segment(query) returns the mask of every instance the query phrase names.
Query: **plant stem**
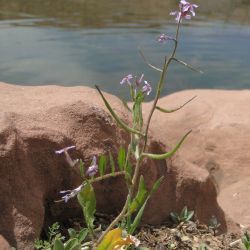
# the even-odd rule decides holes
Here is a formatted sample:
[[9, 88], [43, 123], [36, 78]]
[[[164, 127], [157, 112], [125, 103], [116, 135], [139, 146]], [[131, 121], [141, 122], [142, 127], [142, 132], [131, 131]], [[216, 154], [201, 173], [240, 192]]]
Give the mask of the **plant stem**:
[[[94, 179], [89, 179], [87, 180], [91, 183], [94, 183], [100, 181], [113, 177], [116, 177], [121, 175], [125, 175], [127, 173], [124, 171], [119, 171], [119, 172], [107, 174], [103, 176], [100, 176]], [[61, 200], [55, 200], [54, 202], [58, 203], [60, 202], [64, 202], [64, 199], [59, 199]], [[84, 181], [82, 185], [84, 185], [84, 182], [86, 181]]]
[[[143, 138], [144, 142], [142, 149], [139, 153], [139, 155], [137, 159], [136, 160], [136, 164], [132, 180], [132, 183], [130, 187], [129, 186], [129, 191], [127, 196], [126, 201], [119, 215], [115, 218], [104, 232], [99, 238], [96, 243], [98, 245], [112, 228], [120, 221], [126, 216], [127, 209], [130, 201], [133, 196], [139, 174], [140, 164], [140, 162], [142, 158], [142, 154], [144, 151], [146, 147], [149, 127], [151, 120], [153, 114], [156, 108], [157, 103], [162, 89], [163, 84], [167, 71], [168, 67], [175, 55], [177, 48], [178, 44], [178, 40], [180, 25], [180, 20], [178, 23], [175, 39], [175, 45], [173, 51], [171, 55], [168, 59], [165, 57], [163, 68], [160, 79], [158, 83], [156, 95], [146, 124], [145, 134], [141, 131], [142, 129], [140, 128], [140, 131], [134, 130], [134, 128], [129, 128], [128, 130], [127, 125], [125, 129], [131, 133], [132, 134], [136, 134]], [[106, 105], [107, 106], [107, 101], [106, 101], [98, 87], [96, 87], [99, 92], [101, 95]], [[114, 118], [113, 110], [110, 107], [109, 110], [112, 114]], [[131, 137], [131, 144], [132, 142], [132, 135]], [[119, 125], [123, 125], [124, 128], [124, 123]], [[116, 120], [120, 121], [119, 119]]]
[[126, 199], [126, 201], [121, 212], [120, 213], [111, 223], [101, 236], [97, 241], [97, 244], [99, 244], [107, 234], [119, 221], [123, 219], [124, 215], [126, 214], [129, 203], [130, 200], [133, 195], [134, 190], [135, 186], [138, 176], [139, 172], [139, 168], [141, 157], [141, 155], [138, 160], [137, 158], [136, 165], [132, 181], [132, 184]]
[[112, 177], [116, 177], [120, 175], [124, 175], [127, 173], [124, 171], [119, 171], [121, 172], [112, 173], [101, 176], [96, 178], [92, 180], [90, 180], [90, 183], [98, 182], [109, 178]]
[[128, 193], [126, 201], [121, 212], [120, 213], [111, 223], [104, 232], [99, 238], [96, 243], [98, 245], [103, 239], [112, 228], [122, 219], [126, 212], [128, 204], [129, 204], [130, 197], [130, 193], [129, 195]]
[[165, 79], [168, 67], [175, 55], [178, 45], [178, 41], [180, 26], [180, 21], [182, 20], [179, 20], [175, 37], [175, 45], [173, 51], [171, 55], [167, 60], [166, 56], [165, 59], [162, 72], [161, 75], [157, 88], [157, 90], [155, 98], [151, 109], [146, 123], [145, 135], [144, 144], [142, 152], [145, 150], [147, 143], [149, 126], [150, 126], [151, 119], [156, 108], [157, 103], [159, 99], [163, 84], [164, 80]]

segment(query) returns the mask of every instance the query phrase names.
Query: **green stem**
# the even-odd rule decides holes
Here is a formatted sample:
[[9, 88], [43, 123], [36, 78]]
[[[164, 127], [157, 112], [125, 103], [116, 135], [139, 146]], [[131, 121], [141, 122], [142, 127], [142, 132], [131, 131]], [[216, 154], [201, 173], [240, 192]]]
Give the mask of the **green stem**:
[[90, 180], [90, 183], [94, 183], [97, 182], [107, 179], [111, 177], [116, 177], [121, 175], [125, 175], [127, 173], [124, 171], [119, 171], [119, 172], [107, 174], [96, 178], [92, 180]]
[[139, 156], [136, 160], [136, 164], [132, 180], [132, 184], [130, 188], [124, 205], [122, 210], [119, 215], [115, 218], [104, 232], [97, 241], [97, 245], [100, 243], [107, 234], [117, 223], [123, 219], [126, 214], [129, 204], [130, 201], [133, 196], [137, 181], [139, 175], [140, 163], [140, 162], [142, 158], [142, 153], [145, 149], [147, 144], [147, 139], [149, 127], [150, 122], [158, 101], [161, 91], [162, 87], [168, 67], [172, 59], [175, 55], [176, 50], [178, 45], [178, 38], [180, 25], [180, 21], [179, 20], [175, 39], [176, 40], [174, 49], [169, 59], [165, 58], [165, 60], [160, 80], [158, 84], [157, 91], [152, 108], [151, 109], [146, 125], [145, 135], [141, 131], [137, 131], [131, 128], [130, 128], [119, 119], [114, 112], [97, 86], [96, 87], [100, 94], [107, 108], [108, 108], [112, 115], [121, 126], [126, 130], [131, 133], [138, 134], [138, 135], [143, 137], [144, 141], [143, 150], [140, 151]]
[[158, 83], [156, 94], [153, 104], [151, 109], [146, 123], [145, 136], [144, 144], [142, 152], [143, 151], [144, 151], [146, 147], [147, 143], [149, 126], [151, 121], [151, 119], [156, 108], [157, 103], [159, 99], [163, 84], [164, 80], [165, 79], [168, 67], [172, 60], [175, 56], [176, 51], [178, 46], [178, 41], [180, 26], [180, 20], [179, 20], [176, 33], [175, 40], [175, 45], [173, 51], [171, 55], [168, 59], [165, 57], [163, 68], [160, 79]]
[[[104, 232], [97, 241], [96, 245], [100, 244], [100, 243], [107, 234], [116, 224], [123, 219], [125, 214], [126, 214], [128, 206], [132, 196], [134, 187], [135, 187], [134, 183], [132, 180], [132, 185], [127, 196], [126, 201], [124, 205], [122, 210], [119, 215], [115, 218]], [[136, 165], [136, 169], [138, 169], [139, 165], [139, 161], [137, 161]], [[135, 177], [134, 175], [133, 177]], [[134, 178], [133, 179], [134, 181]]]
[[111, 223], [99, 238], [96, 243], [97, 245], [100, 244], [103, 239], [112, 228], [123, 218], [126, 212], [130, 199], [130, 194], [128, 194], [127, 197], [126, 201], [121, 212], [120, 213]]
[[[119, 172], [107, 174], [103, 176], [99, 176], [99, 177], [93, 179], [89, 179], [86, 181], [90, 181], [88, 182], [93, 183], [101, 181], [112, 177], [116, 177], [122, 175], [126, 175], [126, 172], [124, 171], [119, 171]], [[64, 202], [64, 200], [62, 199], [60, 200], [53, 201], [57, 203], [60, 202]]]

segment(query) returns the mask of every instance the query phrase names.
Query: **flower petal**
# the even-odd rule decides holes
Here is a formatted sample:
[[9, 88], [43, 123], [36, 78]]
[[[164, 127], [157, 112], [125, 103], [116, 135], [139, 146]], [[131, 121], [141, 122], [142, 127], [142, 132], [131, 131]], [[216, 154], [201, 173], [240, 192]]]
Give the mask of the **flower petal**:
[[[62, 198], [65, 202], [66, 203], [67, 203], [69, 199], [73, 198], [80, 192], [84, 185], [85, 184], [81, 184], [80, 186], [72, 190], [60, 191], [61, 194], [65, 194], [64, 196], [62, 196]], [[67, 193], [66, 195], [65, 193]]]
[[151, 85], [146, 81], [144, 81], [144, 85], [142, 89], [142, 92], [147, 94], [148, 95], [151, 93], [152, 89]]
[[184, 5], [188, 4], [190, 3], [185, 0], [181, 0], [180, 3]]
[[125, 83], [129, 84], [130, 86], [131, 84], [130, 80], [134, 79], [133, 78], [132, 74], [129, 74], [123, 78], [120, 83], [122, 85]]
[[91, 177], [93, 177], [98, 171], [98, 167], [96, 161], [96, 156], [94, 156], [90, 167], [87, 169], [86, 174], [87, 175]]
[[55, 151], [56, 154], [61, 154], [68, 151], [69, 149], [76, 148], [76, 146], [72, 145], [74, 146], [70, 146], [59, 150]]

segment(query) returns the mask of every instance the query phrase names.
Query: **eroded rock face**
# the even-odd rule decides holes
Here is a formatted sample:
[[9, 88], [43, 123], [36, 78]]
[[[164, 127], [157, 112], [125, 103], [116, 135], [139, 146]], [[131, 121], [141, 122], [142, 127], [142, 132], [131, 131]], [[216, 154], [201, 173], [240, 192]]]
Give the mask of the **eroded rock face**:
[[0, 249], [3, 250], [9, 250], [10, 249], [10, 245], [8, 243], [2, 235], [0, 235]]
[[[198, 176], [199, 171], [208, 171], [217, 188], [219, 204], [228, 215], [240, 224], [250, 228], [250, 197], [249, 193], [250, 189], [250, 156], [249, 152], [250, 144], [249, 136], [250, 132], [250, 118], [249, 114], [250, 90], [234, 91], [210, 90], [189, 90], [172, 94], [166, 97], [160, 99], [159, 106], [170, 109], [180, 106], [193, 96], [198, 97], [182, 109], [177, 112], [170, 114], [165, 114], [157, 111], [153, 116], [154, 122], [150, 128], [155, 132], [153, 136], [157, 139], [168, 145], [174, 145], [177, 139], [189, 129], [193, 130], [191, 134], [182, 147], [178, 152], [178, 158], [175, 162], [176, 165], [189, 172], [192, 167], [193, 171], [190, 172]], [[147, 113], [150, 103], [145, 105], [145, 113]], [[211, 195], [210, 191], [204, 197], [205, 200], [207, 195]]]
[[[20, 87], [2, 84], [1, 89], [0, 150], [0, 171], [1, 179], [0, 183], [1, 199], [0, 233], [5, 236], [8, 241], [19, 249], [32, 249], [34, 239], [38, 237], [44, 224], [51, 223], [52, 218], [61, 220], [70, 215], [75, 215], [80, 212], [76, 203], [62, 204], [55, 204], [54, 200], [60, 198], [59, 191], [74, 188], [80, 184], [79, 171], [68, 166], [63, 156], [55, 155], [55, 150], [71, 145], [76, 145], [78, 151], [72, 151], [72, 157], [77, 158], [82, 158], [86, 164], [90, 163], [93, 156], [109, 151], [113, 152], [117, 150], [121, 144], [125, 144], [128, 136], [117, 127], [107, 112], [103, 110], [103, 106], [95, 90], [86, 88], [75, 88], [67, 89], [54, 86], [48, 87]], [[119, 207], [126, 194], [120, 179], [113, 179], [102, 185], [101, 194], [101, 200], [109, 202], [113, 206], [109, 211], [115, 212]], [[117, 111], [125, 116], [116, 98], [111, 98], [113, 103], [117, 106]], [[97, 204], [102, 208], [102, 202]], [[116, 190], [112, 189], [112, 185], [116, 187]], [[110, 202], [112, 196], [114, 200]]]
[[[0, 202], [0, 233], [8, 240], [10, 244], [18, 249], [32, 249], [34, 239], [39, 236], [43, 227], [55, 221], [61, 221], [81, 213], [76, 201], [71, 201], [66, 204], [53, 202], [60, 198], [59, 191], [77, 187], [81, 182], [77, 169], [68, 166], [63, 156], [56, 155], [54, 151], [69, 145], [76, 145], [77, 150], [71, 152], [72, 158], [82, 158], [86, 165], [90, 164], [93, 156], [109, 152], [116, 153], [121, 145], [126, 145], [129, 138], [127, 134], [114, 123], [95, 90], [84, 87], [74, 87], [68, 88], [56, 86], [28, 87], [18, 86], [1, 83], [0, 88], [0, 188], [1, 193]], [[188, 205], [190, 209], [196, 209], [198, 219], [206, 223], [212, 215], [217, 216], [222, 225], [220, 229], [226, 230], [227, 226], [224, 214], [218, 205], [216, 199], [217, 193], [208, 171], [193, 165], [182, 164], [178, 157], [174, 157], [170, 162], [145, 160], [141, 170], [149, 187], [154, 181], [163, 175], [167, 176], [160, 188], [149, 203], [144, 216], [144, 223], [160, 224], [167, 219], [170, 212], [181, 210], [184, 205]], [[126, 188], [121, 178], [114, 178], [99, 183], [95, 186], [97, 194], [97, 207], [99, 211], [106, 213], [116, 213], [122, 206], [126, 196]], [[107, 94], [107, 97], [115, 110], [124, 120], [128, 120], [127, 113], [118, 99]], [[151, 152], [159, 153], [166, 150], [165, 146], [158, 141], [151, 140], [149, 148]]]

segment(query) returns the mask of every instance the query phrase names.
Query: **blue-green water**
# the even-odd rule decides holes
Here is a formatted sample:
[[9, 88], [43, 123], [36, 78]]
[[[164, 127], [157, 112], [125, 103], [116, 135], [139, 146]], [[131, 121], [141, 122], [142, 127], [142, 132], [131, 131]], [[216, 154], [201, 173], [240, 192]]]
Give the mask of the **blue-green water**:
[[[163, 57], [170, 52], [171, 42], [164, 44], [157, 44], [156, 37], [161, 33], [174, 34], [176, 26], [175, 22], [167, 14], [176, 8], [178, 0], [167, 3], [158, 0], [154, 1], [147, 0], [142, 7], [139, 0], [118, 2], [109, 0], [94, 0], [88, 1], [80, 0], [36, 1], [0, 0], [0, 81], [4, 81], [18, 84], [31, 85], [55, 84], [70, 86], [78, 85], [93, 86], [97, 84], [107, 91], [118, 95], [126, 96], [125, 87], [119, 84], [122, 77], [129, 73], [139, 75], [143, 72], [147, 80], [154, 86], [159, 78], [159, 74], [144, 63], [138, 52], [138, 46], [142, 49], [150, 62], [160, 67], [163, 61]], [[178, 58], [191, 64], [204, 71], [203, 75], [191, 71], [181, 65], [173, 63], [170, 68], [163, 94], [167, 94], [181, 89], [200, 88], [238, 89], [250, 88], [250, 51], [250, 19], [248, 15], [250, 8], [248, 1], [223, 1], [218, 5], [214, 4], [208, 5], [204, 1], [197, 1], [201, 8], [197, 10], [197, 17], [189, 21], [184, 21], [180, 35], [180, 46], [177, 54]]]

